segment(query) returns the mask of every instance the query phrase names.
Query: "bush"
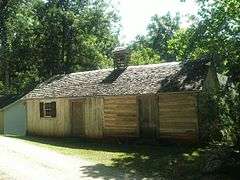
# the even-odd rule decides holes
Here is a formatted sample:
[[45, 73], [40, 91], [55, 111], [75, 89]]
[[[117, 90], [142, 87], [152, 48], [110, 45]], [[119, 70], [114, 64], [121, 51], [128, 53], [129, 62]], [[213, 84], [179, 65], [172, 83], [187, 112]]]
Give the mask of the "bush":
[[235, 84], [237, 85], [231, 85], [226, 88], [221, 90], [217, 100], [218, 111], [218, 115], [220, 120], [221, 126], [221, 132], [223, 139], [222, 138], [223, 143], [225, 143], [236, 146], [239, 148], [240, 146], [240, 83]]
[[222, 137], [220, 126], [220, 122], [218, 118], [218, 111], [217, 96], [216, 96], [212, 94], [208, 94], [207, 92], [204, 92], [200, 94], [198, 100], [199, 98], [198, 106], [199, 104], [199, 134], [200, 142], [205, 144], [210, 142], [221, 141]]
[[220, 90], [212, 94], [204, 93], [201, 94], [199, 100], [200, 118], [199, 122], [200, 134], [200, 141], [205, 143], [214, 142], [232, 146], [235, 146], [239, 148], [240, 144], [240, 83], [235, 85], [231, 84], [226, 87], [221, 87]]

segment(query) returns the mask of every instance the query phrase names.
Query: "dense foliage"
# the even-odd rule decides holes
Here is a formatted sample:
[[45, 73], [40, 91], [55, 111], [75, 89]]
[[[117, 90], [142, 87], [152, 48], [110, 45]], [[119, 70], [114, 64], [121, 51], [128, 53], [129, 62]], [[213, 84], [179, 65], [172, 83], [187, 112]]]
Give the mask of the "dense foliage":
[[239, 150], [240, 150], [240, 83], [236, 83], [238, 84], [234, 86], [233, 84], [225, 89], [227, 90], [222, 90], [218, 96], [218, 101], [217, 99], [219, 110], [219, 117], [221, 121], [221, 131], [223, 139], [223, 142], [232, 145], [236, 145]]
[[[240, 133], [240, 119], [239, 114], [240, 100], [240, 90], [239, 86], [240, 80], [240, 29], [240, 16], [239, 12], [240, 2], [236, 0], [218, 0], [210, 1], [202, 0], [198, 2], [201, 6], [201, 10], [199, 14], [201, 18], [198, 23], [188, 30], [187, 30], [190, 35], [186, 42], [190, 43], [185, 50], [185, 55], [190, 55], [195, 54], [196, 57], [200, 57], [204, 55], [209, 57], [214, 65], [216, 66], [218, 73], [220, 73], [228, 76], [227, 84], [221, 87], [219, 91], [214, 94], [213, 99], [216, 105], [217, 114], [215, 120], [218, 119], [218, 124], [222, 137], [219, 141], [226, 143], [239, 146], [240, 140], [239, 131]], [[185, 58], [190, 58], [186, 56]]]
[[106, 67], [111, 65], [111, 53], [113, 49], [118, 43], [118, 16], [105, 1], [71, 0], [21, 0], [17, 1], [11, 0], [2, 0], [0, 3], [0, 63], [0, 92], [4, 93], [19, 93], [33, 86], [37, 83], [56, 74], [73, 72], [79, 70], [88, 70]]
[[131, 48], [132, 55], [130, 59], [131, 64], [147, 64], [158, 63], [162, 61], [175, 61], [176, 59], [176, 53], [174, 53], [169, 49], [168, 45], [168, 41], [172, 39], [175, 33], [179, 28], [180, 20], [178, 13], [175, 17], [171, 17], [170, 13], [169, 13], [164, 16], [160, 16], [156, 15], [152, 17], [147, 29], [147, 35], [145, 36], [138, 36], [134, 42], [130, 45], [130, 50]]

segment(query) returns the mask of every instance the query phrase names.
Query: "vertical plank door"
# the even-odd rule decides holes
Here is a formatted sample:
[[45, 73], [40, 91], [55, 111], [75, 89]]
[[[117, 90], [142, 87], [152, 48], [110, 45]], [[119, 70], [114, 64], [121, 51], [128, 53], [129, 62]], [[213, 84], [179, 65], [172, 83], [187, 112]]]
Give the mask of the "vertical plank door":
[[140, 136], [143, 138], [155, 138], [156, 136], [156, 122], [158, 109], [157, 108], [157, 103], [156, 98], [155, 96], [147, 95], [146, 96], [142, 96], [138, 97], [139, 114], [140, 132]]
[[84, 101], [74, 101], [71, 103], [72, 107], [72, 136], [77, 137], [84, 136], [85, 134], [85, 129], [84, 116], [83, 111], [84, 113]]

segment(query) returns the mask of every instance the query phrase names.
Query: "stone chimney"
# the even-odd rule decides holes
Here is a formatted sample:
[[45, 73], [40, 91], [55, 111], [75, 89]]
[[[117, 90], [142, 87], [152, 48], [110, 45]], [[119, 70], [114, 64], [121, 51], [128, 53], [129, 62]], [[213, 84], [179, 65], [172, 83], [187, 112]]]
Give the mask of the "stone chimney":
[[128, 65], [129, 60], [128, 55], [128, 49], [124, 47], [118, 47], [116, 48], [115, 48], [113, 52], [114, 58], [114, 69], [125, 69]]

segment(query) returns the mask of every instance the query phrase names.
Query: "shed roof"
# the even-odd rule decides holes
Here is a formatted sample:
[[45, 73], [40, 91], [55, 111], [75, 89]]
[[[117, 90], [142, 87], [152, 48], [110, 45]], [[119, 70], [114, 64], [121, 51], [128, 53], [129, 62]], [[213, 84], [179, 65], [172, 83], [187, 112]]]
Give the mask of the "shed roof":
[[23, 96], [17, 95], [0, 95], [0, 109], [1, 109], [13, 103], [21, 98]]
[[134, 66], [130, 66], [125, 69], [106, 69], [74, 73], [63, 75], [58, 75], [39, 85], [33, 90], [25, 96], [26, 99], [39, 98], [75, 97], [98, 96], [125, 95], [152, 94], [152, 93], [165, 92], [190, 91], [201, 90], [203, 81], [206, 77], [208, 69], [205, 61], [204, 60], [185, 63], [174, 62], [157, 64]]

